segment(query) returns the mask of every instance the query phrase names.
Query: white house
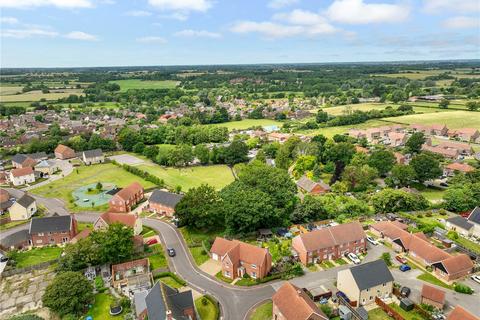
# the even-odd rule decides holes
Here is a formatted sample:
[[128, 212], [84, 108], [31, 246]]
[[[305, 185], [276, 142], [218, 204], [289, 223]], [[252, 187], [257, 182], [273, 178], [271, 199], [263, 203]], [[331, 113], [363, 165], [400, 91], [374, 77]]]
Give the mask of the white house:
[[14, 186], [18, 186], [26, 184], [35, 182], [35, 177], [33, 169], [30, 167], [26, 167], [24, 168], [12, 169], [9, 175], [9, 179]]
[[82, 152], [82, 158], [83, 162], [87, 165], [102, 163], [105, 161], [103, 153], [101, 149], [96, 149], [92, 150], [89, 150]]

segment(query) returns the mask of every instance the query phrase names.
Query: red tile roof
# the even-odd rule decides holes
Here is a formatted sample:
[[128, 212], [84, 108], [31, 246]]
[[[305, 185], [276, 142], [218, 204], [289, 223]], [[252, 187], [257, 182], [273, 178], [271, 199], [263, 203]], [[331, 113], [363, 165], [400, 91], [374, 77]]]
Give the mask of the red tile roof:
[[133, 228], [135, 225], [137, 218], [137, 216], [133, 214], [122, 213], [106, 212], [99, 217], [103, 220], [109, 225], [115, 223], [119, 223]]
[[243, 242], [236, 240], [232, 240], [232, 241], [218, 237], [217, 237], [211, 249], [211, 253], [215, 253], [221, 257], [227, 255], [233, 263], [234, 262], [240, 260], [246, 262], [250, 264], [254, 264], [258, 266], [262, 265], [267, 258], [270, 254], [268, 249], [262, 248]]
[[435, 287], [424, 284], [422, 288], [421, 296], [430, 300], [438, 303], [443, 304], [445, 303], [445, 291], [435, 288]]
[[471, 270], [474, 266], [472, 260], [465, 254], [458, 254], [460, 255], [451, 256], [441, 262], [449, 274], [456, 274], [463, 271], [467, 270]]
[[480, 318], [472, 314], [468, 311], [466, 310], [462, 307], [458, 305], [457, 305], [451, 313], [447, 316], [447, 320], [479, 320]]
[[132, 198], [138, 193], [141, 191], [143, 191], [143, 187], [137, 182], [133, 182], [133, 183], [119, 191], [119, 192], [114, 195], [117, 196], [126, 201], [126, 200], [130, 200]]
[[14, 169], [11, 170], [11, 174], [15, 177], [19, 177], [29, 175], [34, 173], [33, 169], [30, 167], [26, 167], [22, 168]]
[[55, 148], [54, 152], [56, 153], [60, 153], [62, 154], [76, 152], [73, 149], [67, 146], [60, 144]]
[[459, 163], [455, 163], [457, 162], [453, 163], [452, 163], [446, 166], [446, 168], [451, 170], [458, 171], [466, 173], [470, 172], [475, 170], [475, 168], [467, 164]]

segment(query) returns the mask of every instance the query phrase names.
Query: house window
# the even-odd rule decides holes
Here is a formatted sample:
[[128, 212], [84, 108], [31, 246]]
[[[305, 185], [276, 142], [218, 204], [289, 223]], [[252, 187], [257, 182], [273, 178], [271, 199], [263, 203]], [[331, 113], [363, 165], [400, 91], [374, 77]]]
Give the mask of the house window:
[[387, 286], [386, 285], [386, 283], [383, 283], [383, 287]]
[[230, 277], [230, 272], [229, 271], [225, 271], [225, 273], [224, 273], [226, 277]]
[[368, 288], [366, 290], [368, 293], [370, 289]]
[[38, 233], [38, 236], [44, 236], [44, 233]]
[[370, 296], [370, 300], [373, 300], [373, 296]]
[[255, 264], [251, 264], [251, 267], [252, 269], [256, 269], [257, 267]]
[[62, 242], [65, 243], [69, 241], [70, 240], [66, 237], [64, 237], [63, 239], [62, 237]]
[[252, 276], [251, 274], [252, 278], [256, 279], [257, 277], [257, 276], [256, 272], [252, 272]]

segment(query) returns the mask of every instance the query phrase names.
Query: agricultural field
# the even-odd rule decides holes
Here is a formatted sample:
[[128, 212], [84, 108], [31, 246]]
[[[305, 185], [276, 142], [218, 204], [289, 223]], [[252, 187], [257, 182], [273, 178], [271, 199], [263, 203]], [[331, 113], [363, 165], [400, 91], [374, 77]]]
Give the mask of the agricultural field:
[[49, 101], [56, 100], [67, 97], [73, 94], [83, 96], [84, 94], [82, 89], [66, 89], [61, 92], [57, 92], [43, 93], [39, 90], [36, 90], [24, 93], [18, 94], [14, 94], [4, 95], [2, 90], [2, 94], [0, 97], [0, 102], [28, 102], [39, 101], [42, 99]]
[[436, 70], [416, 70], [404, 72], [397, 73], [383, 74], [374, 74], [371, 76], [378, 77], [403, 78], [414, 80], [422, 80], [430, 76], [436, 76], [443, 73], [448, 72], [453, 76], [459, 78], [475, 78], [480, 77], [480, 73], [472, 74], [471, 75], [470, 70], [444, 70], [438, 69]]
[[120, 85], [120, 91], [123, 92], [127, 91], [131, 89], [170, 89], [174, 88], [179, 85], [179, 81], [166, 80], [156, 81], [144, 81], [136, 79], [132, 79], [128, 80], [123, 80], [111, 81], [112, 83], [116, 83]]
[[228, 166], [224, 165], [199, 166], [195, 167], [179, 168], [164, 167], [151, 163], [147, 163], [136, 167], [142, 170], [144, 170], [164, 180], [167, 185], [172, 187], [181, 186], [182, 190], [186, 191], [191, 188], [200, 186], [202, 184], [208, 184], [218, 189], [220, 189], [234, 181], [234, 178], [232, 172]]
[[276, 126], [280, 127], [282, 126], [282, 122], [277, 121], [269, 119], [245, 119], [241, 121], [233, 121], [224, 123], [214, 124], [216, 126], [227, 127], [229, 131], [236, 130], [244, 130], [252, 127], [259, 126]]
[[447, 127], [455, 129], [456, 128], [480, 128], [480, 112], [458, 111], [449, 111], [451, 112], [446, 112], [423, 114], [419, 114], [409, 115], [398, 117], [384, 118], [385, 121], [389, 121], [397, 123], [406, 124], [410, 124], [419, 123], [427, 125], [436, 124], [443, 124], [447, 125]]
[[[345, 114], [348, 111], [364, 111], [364, 112], [372, 110], [383, 110], [387, 107], [390, 106], [395, 109], [400, 105], [381, 103], [363, 103], [361, 104], [355, 104], [342, 106], [338, 106], [326, 108], [323, 109], [324, 111], [333, 116], [337, 116]], [[413, 108], [415, 112], [420, 113], [424, 113], [441, 112], [450, 111], [447, 109], [440, 109], [437, 104], [422, 105], [422, 103], [412, 103]], [[464, 106], [463, 109], [467, 109]]]
[[1, 96], [8, 95], [13, 95], [19, 93], [21, 93], [23, 88], [22, 86], [13, 85], [11, 86], [6, 86], [2, 83], [0, 87], [0, 94]]
[[[89, 166], [82, 166], [76, 169], [69, 175], [62, 179], [57, 180], [35, 189], [31, 190], [32, 193], [49, 198], [58, 198], [66, 202], [69, 209], [77, 212], [80, 209], [74, 205], [73, 201], [72, 192], [78, 188], [90, 184], [100, 182], [104, 183], [105, 182], [112, 183], [119, 187], [124, 187], [136, 181], [140, 183], [145, 188], [155, 187], [153, 183], [144, 180], [139, 177], [128, 172], [123, 169], [112, 164], [107, 163], [105, 164], [101, 164]], [[88, 208], [90, 210], [96, 208]]]
[[371, 120], [361, 124], [341, 126], [322, 128], [310, 130], [301, 130], [297, 132], [303, 134], [310, 136], [314, 136], [320, 134], [324, 135], [328, 138], [332, 138], [335, 134], [343, 134], [347, 133], [351, 129], [364, 129], [383, 126], [390, 125], [392, 124], [386, 121], [378, 120]]

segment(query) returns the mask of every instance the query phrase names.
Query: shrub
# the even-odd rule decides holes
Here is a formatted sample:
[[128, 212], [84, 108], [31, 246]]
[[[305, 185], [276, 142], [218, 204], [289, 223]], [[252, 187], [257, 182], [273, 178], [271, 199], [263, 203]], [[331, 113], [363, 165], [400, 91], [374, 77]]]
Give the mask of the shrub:
[[124, 296], [122, 296], [122, 298], [120, 300], [120, 305], [121, 305], [123, 309], [127, 309], [131, 307], [131, 300], [128, 298]]
[[391, 260], [391, 256], [390, 253], [386, 252], [382, 254], [381, 257], [385, 262], [388, 265], [386, 266], [391, 266], [392, 264]]
[[464, 284], [459, 283], [455, 284], [454, 290], [457, 292], [465, 294], [471, 294], [473, 293], [473, 289], [466, 285]]
[[426, 213], [426, 217], [432, 217], [432, 211], [431, 213], [430, 211]]
[[97, 291], [102, 291], [100, 290], [104, 289], [104, 282], [102, 277], [101, 276], [97, 276], [95, 279], [95, 287]]
[[332, 317], [333, 313], [332, 307], [329, 306], [329, 305], [323, 304], [325, 305], [321, 305], [320, 308], [327, 317], [330, 318]]
[[202, 297], [201, 301], [203, 306], [206, 306], [208, 303], [208, 299], [204, 297]]

